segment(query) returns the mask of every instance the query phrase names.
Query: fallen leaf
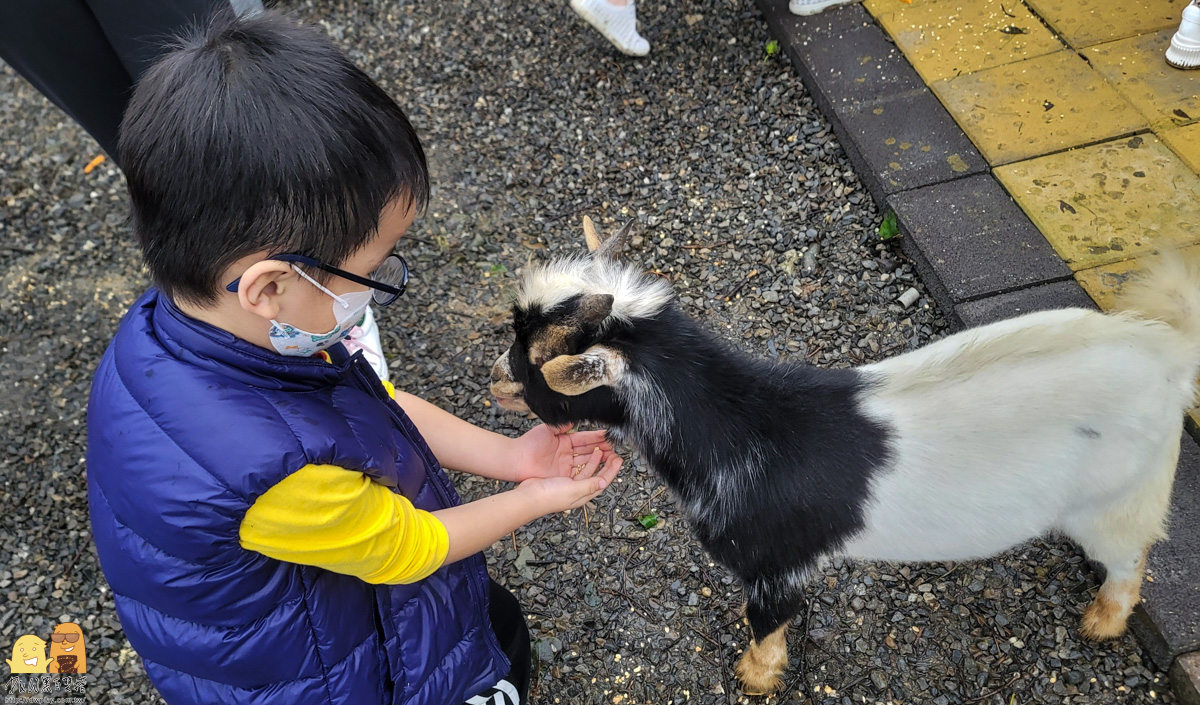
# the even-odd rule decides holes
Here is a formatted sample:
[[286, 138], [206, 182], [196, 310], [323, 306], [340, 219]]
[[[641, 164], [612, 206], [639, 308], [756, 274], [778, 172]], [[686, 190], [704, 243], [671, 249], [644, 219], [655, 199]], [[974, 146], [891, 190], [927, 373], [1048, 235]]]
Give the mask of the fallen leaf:
[[896, 237], [899, 234], [897, 217], [894, 211], [890, 211], [881, 223], [878, 229], [879, 238], [883, 241], [888, 241]]
[[527, 579], [533, 579], [532, 568], [528, 565], [529, 561], [535, 560], [535, 556], [529, 546], [522, 547], [514, 561], [514, 565], [519, 573]]
[[1076, 214], [1077, 212], [1071, 205], [1060, 199], [1059, 204], [1060, 212], [1068, 212], [1072, 214]]
[[658, 524], [658, 516], [653, 512], [648, 513], [648, 514], [638, 517], [638, 522], [644, 529], [649, 530]]
[[1028, 31], [1020, 27], [1013, 25], [1011, 25], [1000, 29], [999, 31], [1003, 33], [1013, 35], [1017, 35], [1028, 34]]

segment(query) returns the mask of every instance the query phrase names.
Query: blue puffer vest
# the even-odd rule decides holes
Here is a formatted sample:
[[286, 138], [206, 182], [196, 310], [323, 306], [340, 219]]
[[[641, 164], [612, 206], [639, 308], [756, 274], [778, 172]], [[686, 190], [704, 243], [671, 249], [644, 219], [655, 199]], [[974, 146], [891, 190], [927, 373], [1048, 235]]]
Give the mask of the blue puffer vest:
[[132, 307], [98, 367], [89, 405], [88, 480], [92, 527], [102, 568], [114, 592], [117, 611], [129, 641], [142, 658], [151, 680], [169, 703], [248, 703], [368, 705], [379, 704], [450, 705], [487, 689], [507, 674], [509, 665], [490, 627], [486, 568], [481, 554], [447, 566], [414, 585], [375, 586], [352, 577], [268, 558], [239, 546], [239, 522], [257, 497], [306, 463], [332, 464], [361, 471], [431, 512], [461, 502], [412, 423], [390, 397], [360, 353], [350, 357], [339, 344], [330, 351], [334, 361], [281, 357], [186, 316], [153, 288]]

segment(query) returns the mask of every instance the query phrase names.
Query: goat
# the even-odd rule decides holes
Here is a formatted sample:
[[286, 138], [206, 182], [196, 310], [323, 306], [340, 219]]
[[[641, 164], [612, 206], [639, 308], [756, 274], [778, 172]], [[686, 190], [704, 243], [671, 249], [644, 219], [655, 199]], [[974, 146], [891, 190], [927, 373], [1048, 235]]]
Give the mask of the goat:
[[548, 424], [592, 422], [609, 426], [612, 438], [637, 450], [670, 487], [704, 549], [742, 580], [752, 640], [735, 669], [746, 693], [774, 692], [787, 665], [786, 627], [803, 606], [805, 583], [821, 563], [834, 557], [886, 561], [960, 561], [986, 557], [1051, 531], [1070, 537], [1107, 570], [1103, 584], [1082, 617], [1081, 632], [1094, 640], [1118, 637], [1139, 599], [1146, 550], [1163, 535], [1179, 450], [1183, 413], [1193, 403], [1200, 364], [1200, 276], [1178, 260], [1164, 258], [1141, 284], [1130, 284], [1124, 313], [1108, 314], [1082, 309], [1063, 309], [1029, 314], [953, 335], [912, 352], [854, 369], [823, 369], [801, 364], [763, 362], [730, 348], [680, 311], [668, 282], [617, 260], [628, 228], [604, 241], [585, 217], [589, 255], [560, 258], [525, 272], [513, 310], [515, 342], [494, 364], [492, 390], [503, 408], [531, 411]]

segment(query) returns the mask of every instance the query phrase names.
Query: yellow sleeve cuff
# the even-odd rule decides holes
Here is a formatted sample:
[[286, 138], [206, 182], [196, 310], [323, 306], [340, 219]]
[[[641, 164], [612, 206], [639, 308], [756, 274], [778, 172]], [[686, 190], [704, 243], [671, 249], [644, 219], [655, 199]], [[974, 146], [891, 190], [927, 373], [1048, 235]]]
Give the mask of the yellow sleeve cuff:
[[247, 511], [240, 526], [240, 543], [244, 548], [284, 561], [323, 568], [379, 584], [412, 583], [428, 577], [444, 563], [450, 542], [444, 526], [433, 514], [415, 508], [408, 499], [375, 482], [361, 472], [330, 465], [307, 465], [262, 494]]

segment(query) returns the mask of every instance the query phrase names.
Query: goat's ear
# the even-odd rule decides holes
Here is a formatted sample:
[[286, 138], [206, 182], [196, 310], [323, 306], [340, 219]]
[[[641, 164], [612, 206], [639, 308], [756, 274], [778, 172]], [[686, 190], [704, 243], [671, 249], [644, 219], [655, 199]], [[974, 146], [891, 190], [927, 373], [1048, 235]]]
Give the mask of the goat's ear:
[[580, 318], [584, 324], [599, 324], [611, 314], [614, 301], [614, 296], [610, 294], [591, 294], [583, 297], [578, 310]]
[[561, 355], [550, 360], [541, 366], [541, 372], [548, 386], [556, 392], [569, 396], [578, 396], [601, 386], [612, 385], [624, 375], [626, 366], [623, 356], [614, 349], [601, 345], [597, 345], [578, 355]]
[[593, 251], [593, 257], [598, 259], [619, 260], [629, 240], [636, 219], [631, 219], [624, 224], [616, 233], [602, 242], [599, 247]]
[[594, 223], [589, 216], [584, 215], [582, 220], [586, 243], [588, 248], [589, 252], [594, 252], [600, 247], [602, 242], [596, 230]]

